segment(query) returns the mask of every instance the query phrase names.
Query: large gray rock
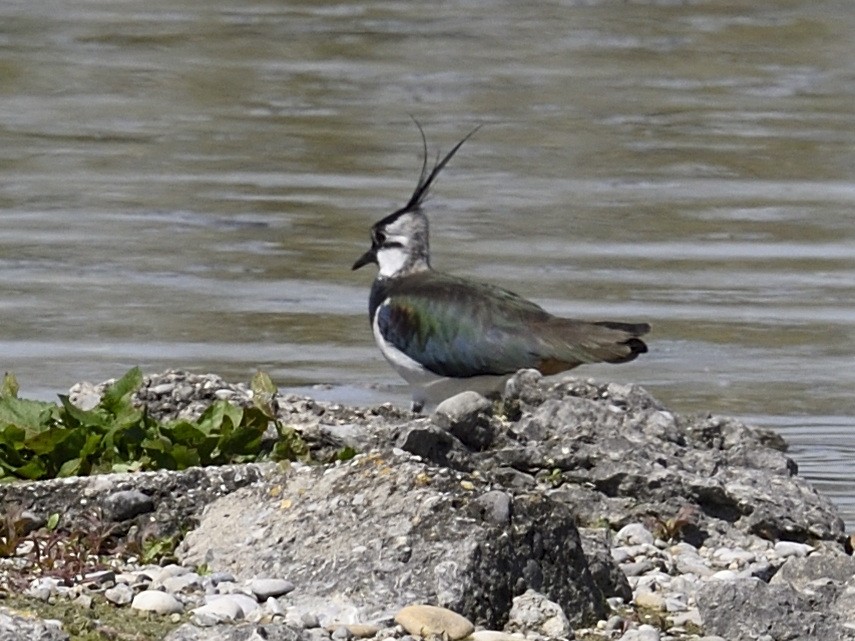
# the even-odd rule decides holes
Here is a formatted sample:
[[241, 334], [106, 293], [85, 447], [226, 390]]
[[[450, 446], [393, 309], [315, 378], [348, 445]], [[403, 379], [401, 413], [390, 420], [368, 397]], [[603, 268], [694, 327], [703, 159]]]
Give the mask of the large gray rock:
[[514, 597], [531, 588], [559, 604], [572, 623], [592, 622], [604, 614], [604, 596], [591, 577], [572, 511], [539, 494], [509, 495], [509, 507], [495, 507], [503, 501], [482, 480], [414, 460], [406, 454], [374, 453], [331, 468], [293, 466], [290, 472], [237, 491], [207, 506], [197, 528], [188, 534], [177, 553], [184, 564], [207, 564], [211, 569], [231, 571], [238, 579], [274, 575], [290, 579], [297, 588], [287, 596], [289, 605], [317, 612], [319, 598], [337, 609], [328, 617], [369, 621], [387, 618], [402, 606], [414, 602], [433, 603], [455, 611], [477, 623], [500, 628], [506, 620]]
[[796, 475], [796, 465], [780, 451], [784, 443], [773, 434], [729, 419], [705, 417], [686, 418], [671, 414], [639, 387], [588, 383], [569, 378], [536, 394], [521, 387], [521, 398], [535, 398], [537, 404], [521, 404], [520, 419], [509, 424], [506, 439], [489, 451], [472, 454], [477, 468], [503, 474], [508, 469], [553, 481], [552, 499], [570, 504], [584, 522], [609, 522], [617, 526], [655, 514], [664, 520], [675, 515], [688, 503], [696, 508], [701, 531], [712, 521], [716, 530], [720, 523], [767, 538], [803, 541], [815, 539], [843, 540], [843, 523], [833, 503]]
[[69, 637], [56, 622], [42, 620], [29, 616], [25, 616], [7, 609], [0, 607], [0, 641], [67, 641]]
[[852, 641], [855, 637], [855, 631], [843, 626], [844, 620], [830, 613], [829, 606], [819, 595], [798, 591], [788, 584], [769, 585], [757, 579], [740, 579], [729, 581], [709, 581], [697, 592], [697, 602], [706, 633], [720, 636], [732, 641], [752, 641], [762, 637], [792, 641]]
[[855, 558], [836, 550], [822, 550], [805, 557], [795, 557], [789, 558], [771, 579], [770, 584], [789, 584], [795, 588], [801, 590], [820, 580], [828, 580], [835, 583], [842, 584], [851, 579], [855, 574]]

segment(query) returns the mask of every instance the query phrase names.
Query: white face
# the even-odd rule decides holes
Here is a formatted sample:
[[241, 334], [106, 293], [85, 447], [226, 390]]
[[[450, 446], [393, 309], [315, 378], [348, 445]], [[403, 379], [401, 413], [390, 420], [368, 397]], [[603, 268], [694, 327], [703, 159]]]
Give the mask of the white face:
[[404, 271], [428, 268], [427, 227], [427, 220], [421, 212], [403, 213], [391, 222], [373, 230], [372, 244], [375, 248], [375, 255], [381, 277], [392, 277]]
[[380, 276], [389, 277], [394, 275], [404, 267], [408, 258], [408, 254], [405, 247], [395, 246], [391, 247], [381, 247], [376, 254]]

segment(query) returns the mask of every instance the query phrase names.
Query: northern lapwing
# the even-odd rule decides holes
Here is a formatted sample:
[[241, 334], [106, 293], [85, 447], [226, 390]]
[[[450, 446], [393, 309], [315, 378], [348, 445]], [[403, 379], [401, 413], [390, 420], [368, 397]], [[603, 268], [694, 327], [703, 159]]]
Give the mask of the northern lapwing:
[[370, 291], [369, 314], [374, 336], [383, 356], [411, 387], [413, 412], [420, 412], [426, 403], [436, 403], [461, 391], [473, 390], [487, 395], [502, 391], [507, 378], [522, 368], [535, 368], [545, 375], [556, 374], [590, 362], [626, 363], [648, 350], [640, 337], [650, 330], [649, 324], [606, 321], [593, 322], [555, 317], [536, 304], [502, 288], [434, 271], [430, 263], [428, 220], [422, 206], [432, 184], [448, 162], [477, 128], [464, 137], [429, 172], [426, 136], [419, 125], [424, 151], [422, 170], [414, 192], [405, 205], [374, 224], [371, 229], [371, 247], [353, 263], [353, 271], [373, 262], [380, 268]]

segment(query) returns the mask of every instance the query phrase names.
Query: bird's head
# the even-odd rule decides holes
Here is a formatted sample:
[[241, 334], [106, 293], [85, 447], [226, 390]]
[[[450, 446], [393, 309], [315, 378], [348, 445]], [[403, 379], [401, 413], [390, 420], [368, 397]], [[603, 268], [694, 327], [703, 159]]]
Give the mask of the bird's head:
[[422, 137], [424, 156], [422, 170], [416, 187], [407, 204], [374, 224], [371, 229], [371, 247], [353, 264], [352, 269], [356, 270], [370, 263], [378, 264], [380, 277], [391, 277], [430, 269], [429, 232], [428, 220], [421, 207], [431, 186], [440, 172], [468, 138], [472, 136], [480, 127], [476, 127], [459, 142], [428, 172], [428, 159], [426, 138], [420, 125], [416, 122]]

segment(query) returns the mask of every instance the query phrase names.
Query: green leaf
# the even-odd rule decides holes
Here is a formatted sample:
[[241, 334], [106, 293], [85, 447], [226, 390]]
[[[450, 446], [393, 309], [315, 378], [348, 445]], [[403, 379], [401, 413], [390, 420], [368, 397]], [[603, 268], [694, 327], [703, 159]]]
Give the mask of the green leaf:
[[0, 425], [10, 423], [25, 427], [37, 428], [43, 425], [49, 414], [57, 409], [55, 404], [47, 402], [15, 398], [10, 396], [2, 396], [0, 400]]
[[82, 465], [83, 461], [80, 457], [65, 461], [60, 467], [56, 475], [56, 477], [60, 478], [78, 475]]
[[52, 513], [48, 518], [45, 528], [49, 531], [55, 530], [58, 524], [61, 516], [57, 513]]
[[130, 396], [141, 387], [143, 380], [142, 372], [139, 367], [134, 367], [112, 385], [106, 389], [99, 405], [101, 407], [115, 416], [132, 408], [130, 401]]
[[61, 447], [63, 443], [74, 435], [74, 430], [80, 428], [69, 429], [62, 427], [50, 427], [35, 433], [29, 434], [24, 443], [25, 447], [31, 450], [37, 455], [54, 455]]
[[206, 439], [208, 435], [197, 426], [188, 421], [180, 421], [164, 428], [164, 432], [168, 433], [174, 443], [178, 443], [190, 446], [197, 446], [203, 443]]
[[260, 410], [269, 418], [274, 419], [277, 413], [275, 399], [278, 390], [267, 373], [259, 370], [252, 378], [250, 386], [253, 394], [252, 399], [254, 406]]
[[129, 462], [115, 463], [110, 469], [111, 472], [120, 473], [137, 472], [145, 468], [146, 461], [139, 460]]
[[356, 456], [358, 452], [353, 447], [345, 446], [339, 450], [335, 453], [334, 460], [343, 462], [350, 460]]
[[307, 460], [309, 456], [309, 451], [308, 446], [296, 430], [292, 428], [284, 428], [280, 430], [278, 439], [273, 448], [272, 456], [274, 460]]
[[176, 469], [180, 470], [199, 465], [200, 463], [200, 459], [197, 451], [180, 444], [173, 447], [170, 453], [175, 461]]
[[20, 449], [23, 442], [26, 438], [27, 433], [26, 430], [19, 426], [14, 424], [8, 424], [4, 425], [0, 424], [0, 446], [4, 446], [11, 451], [16, 451]]
[[168, 452], [172, 446], [172, 442], [166, 437], [158, 433], [151, 435], [142, 441], [141, 446], [146, 450], [150, 452]]
[[243, 415], [243, 409], [232, 405], [224, 400], [217, 400], [200, 416], [198, 423], [199, 428], [207, 435], [219, 434], [225, 431], [231, 431], [235, 425], [240, 425]]
[[47, 471], [41, 460], [38, 458], [33, 458], [25, 464], [15, 469], [15, 474], [20, 477], [32, 480], [37, 480], [43, 478], [47, 475]]
[[16, 398], [19, 391], [19, 385], [16, 378], [13, 374], [6, 372], [0, 385], [0, 399], [5, 398]]

